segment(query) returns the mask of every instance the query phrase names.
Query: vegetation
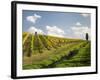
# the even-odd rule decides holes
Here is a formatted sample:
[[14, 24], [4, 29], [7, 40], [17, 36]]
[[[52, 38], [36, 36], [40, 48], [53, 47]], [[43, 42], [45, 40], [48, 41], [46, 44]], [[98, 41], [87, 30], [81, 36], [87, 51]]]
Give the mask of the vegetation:
[[88, 37], [88, 33], [86, 33], [86, 40], [88, 40], [89, 36]]
[[41, 35], [36, 32], [35, 34], [30, 34], [26, 32], [23, 32], [23, 69], [36, 69], [47, 68], [64, 67], [76, 67], [85, 66], [89, 66], [91, 65], [90, 61], [91, 63], [90, 54], [90, 40], [89, 42], [87, 38], [86, 40], [76, 39], [60, 38], [51, 36]]

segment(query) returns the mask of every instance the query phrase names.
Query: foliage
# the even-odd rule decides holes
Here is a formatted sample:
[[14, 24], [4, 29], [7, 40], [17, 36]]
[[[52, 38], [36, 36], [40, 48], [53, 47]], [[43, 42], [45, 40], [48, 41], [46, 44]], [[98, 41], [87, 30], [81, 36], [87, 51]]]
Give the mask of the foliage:
[[30, 34], [27, 32], [25, 33], [23, 33], [23, 69], [39, 69], [44, 68], [61, 67], [72, 67], [85, 66], [89, 66], [91, 61], [90, 60], [90, 42], [85, 40], [77, 39], [60, 38], [56, 37], [43, 35], [35, 33], [36, 34]]

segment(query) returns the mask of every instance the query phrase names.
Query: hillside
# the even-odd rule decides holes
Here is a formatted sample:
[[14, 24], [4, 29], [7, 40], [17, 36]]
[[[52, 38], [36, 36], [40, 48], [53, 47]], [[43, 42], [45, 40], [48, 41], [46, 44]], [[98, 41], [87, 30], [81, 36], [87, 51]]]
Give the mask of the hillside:
[[90, 64], [90, 41], [78, 39], [74, 39], [62, 38], [50, 36], [37, 34], [38, 33], [32, 34], [31, 34], [27, 32], [23, 32], [23, 44], [22, 42], [23, 48], [23, 69], [35, 69], [48, 68], [65, 67], [75, 67], [86, 66], [90, 66], [91, 62]]

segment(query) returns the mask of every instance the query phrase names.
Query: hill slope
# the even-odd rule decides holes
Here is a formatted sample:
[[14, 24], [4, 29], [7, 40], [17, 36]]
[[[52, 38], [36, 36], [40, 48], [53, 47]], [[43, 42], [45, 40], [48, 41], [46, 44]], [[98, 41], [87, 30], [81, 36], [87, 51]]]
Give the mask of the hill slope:
[[[27, 33], [28, 32], [23, 32], [23, 69], [38, 69], [45, 68], [62, 67], [74, 67], [85, 66], [89, 66], [90, 64], [90, 42], [85, 40], [78, 39], [74, 39], [62, 38], [50, 36], [42, 35], [36, 33], [35, 35]], [[86, 63], [78, 64], [85, 60], [86, 61], [88, 62]], [[86, 58], [83, 56], [87, 56]]]

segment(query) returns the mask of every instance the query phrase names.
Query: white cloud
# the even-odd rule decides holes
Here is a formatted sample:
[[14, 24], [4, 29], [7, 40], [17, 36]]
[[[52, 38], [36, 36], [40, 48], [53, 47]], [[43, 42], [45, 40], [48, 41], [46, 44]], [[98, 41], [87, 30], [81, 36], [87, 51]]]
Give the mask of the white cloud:
[[39, 34], [44, 34], [44, 32], [40, 29], [36, 28], [33, 26], [32, 26], [28, 29], [28, 33], [29, 32], [33, 34], [36, 32]]
[[76, 26], [81, 26], [81, 24], [82, 23], [78, 22], [77, 21]]
[[49, 35], [59, 37], [64, 37], [65, 32], [63, 30], [56, 26], [46, 26], [47, 31], [47, 35]]
[[85, 26], [77, 27], [75, 26], [71, 28], [71, 29], [73, 33], [74, 34], [72, 34], [74, 38], [78, 38], [85, 39], [85, 34], [88, 33], [89, 34], [89, 38], [91, 38], [91, 29], [89, 27]]
[[87, 13], [82, 13], [80, 14], [84, 17], [88, 17], [90, 15]]
[[33, 23], [36, 23], [37, 19], [41, 18], [41, 16], [36, 14], [32, 15], [34, 16], [28, 16], [26, 17], [27, 21], [29, 21]]

